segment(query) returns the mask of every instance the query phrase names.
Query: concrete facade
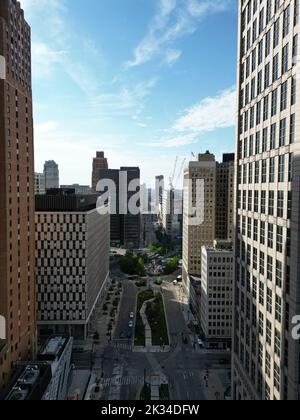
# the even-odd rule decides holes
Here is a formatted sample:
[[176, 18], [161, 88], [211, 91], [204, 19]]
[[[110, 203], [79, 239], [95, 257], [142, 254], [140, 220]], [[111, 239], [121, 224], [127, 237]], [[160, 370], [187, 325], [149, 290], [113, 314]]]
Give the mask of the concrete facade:
[[213, 247], [202, 247], [201, 303], [200, 305], [201, 317], [201, 326], [206, 338], [207, 348], [231, 348], [232, 330], [232, 317], [234, 266], [234, 257], [232, 243], [228, 242], [224, 243], [216, 241]]
[[89, 321], [95, 306], [99, 299], [103, 295], [109, 276], [110, 229], [109, 224], [109, 215], [100, 215], [95, 208], [91, 210], [53, 211], [36, 211], [36, 272], [38, 307], [38, 327], [41, 335], [58, 334], [66, 333], [77, 338], [84, 338], [87, 334]]
[[299, 133], [299, 87], [298, 68], [296, 64], [299, 28], [299, 0], [267, 1], [239, 1], [238, 113], [238, 133], [236, 146], [237, 158], [236, 162], [235, 245], [235, 298], [233, 374], [233, 399], [300, 400], [299, 387], [299, 342], [292, 337], [293, 317], [300, 313], [300, 291], [299, 274], [300, 270], [299, 211], [300, 140]]
[[45, 177], [43, 173], [35, 173], [35, 195], [42, 195], [46, 193], [45, 182]]

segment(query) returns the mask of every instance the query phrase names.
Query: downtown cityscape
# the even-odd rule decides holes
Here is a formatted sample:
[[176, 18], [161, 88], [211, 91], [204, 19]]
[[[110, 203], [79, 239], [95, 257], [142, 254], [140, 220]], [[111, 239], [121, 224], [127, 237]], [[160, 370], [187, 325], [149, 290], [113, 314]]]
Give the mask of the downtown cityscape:
[[0, 0], [0, 401], [98, 401], [102, 415], [125, 415], [130, 418], [137, 414], [173, 414], [200, 415], [199, 401], [300, 401], [300, 114], [299, 51], [300, 0], [291, 0], [51, 0]]

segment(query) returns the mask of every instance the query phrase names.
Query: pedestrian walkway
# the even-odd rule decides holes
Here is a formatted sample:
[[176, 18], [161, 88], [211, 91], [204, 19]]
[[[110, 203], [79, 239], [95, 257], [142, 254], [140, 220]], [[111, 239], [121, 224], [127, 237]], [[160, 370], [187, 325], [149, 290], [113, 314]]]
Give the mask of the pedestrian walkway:
[[122, 385], [121, 383], [123, 372], [123, 367], [119, 365], [118, 365], [114, 367], [113, 372], [112, 379], [111, 377], [110, 387], [108, 400], [111, 401], [116, 401], [120, 400], [121, 390]]

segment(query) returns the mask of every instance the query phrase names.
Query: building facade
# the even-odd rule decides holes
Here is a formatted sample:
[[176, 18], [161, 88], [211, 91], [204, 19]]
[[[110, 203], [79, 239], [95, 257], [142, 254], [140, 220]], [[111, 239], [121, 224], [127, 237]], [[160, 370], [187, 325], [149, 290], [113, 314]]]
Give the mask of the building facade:
[[234, 262], [233, 247], [231, 242], [225, 242], [215, 241], [213, 247], [202, 247], [201, 301], [200, 305], [201, 317], [201, 326], [206, 339], [206, 344], [208, 348], [226, 349], [231, 348], [232, 334], [233, 285], [234, 277]]
[[109, 169], [108, 168], [108, 163], [107, 158], [105, 158], [104, 152], [96, 152], [96, 156], [93, 160], [92, 173], [92, 191], [94, 194], [97, 190], [97, 185], [100, 179], [101, 179], [101, 175], [100, 171]]
[[96, 208], [96, 196], [82, 196], [58, 194], [59, 195], [36, 196], [36, 272], [38, 311], [38, 328], [41, 336], [55, 334], [67, 334], [76, 338], [86, 338], [88, 331], [88, 325], [95, 306], [104, 293], [109, 277], [109, 263], [110, 241], [109, 215], [100, 215]]
[[0, 0], [0, 56], [3, 67], [0, 72], [0, 95], [1, 99], [0, 114], [0, 265], [0, 314], [5, 320], [5, 339], [0, 341], [0, 388], [9, 380], [12, 363], [18, 360], [31, 360], [35, 356], [36, 346], [36, 325], [34, 235], [34, 163], [31, 74], [31, 30], [24, 18], [24, 14], [19, 2], [12, 0]]
[[75, 184], [71, 184], [73, 185], [61, 185], [60, 188], [63, 189], [74, 189], [76, 195], [85, 195], [93, 193], [90, 186]]
[[[201, 259], [202, 255], [201, 250], [204, 245], [212, 246], [215, 238], [216, 185], [216, 165], [215, 156], [207, 152], [208, 153], [198, 155], [198, 160], [190, 162], [186, 165], [184, 172], [184, 180], [185, 184], [184, 193], [183, 216], [183, 278], [184, 286], [188, 294], [190, 287], [189, 274], [199, 278], [201, 275]], [[196, 209], [197, 204], [199, 210], [203, 215], [201, 222], [194, 224], [191, 215], [191, 205]], [[197, 191], [197, 181], [204, 180], [204, 196]]]
[[[109, 197], [106, 201], [107, 205], [113, 197], [114, 205], [110, 205], [111, 213], [110, 217], [111, 231], [111, 244], [129, 247], [139, 248], [141, 241], [141, 200], [137, 200], [138, 214], [131, 214], [129, 207], [130, 200], [134, 200], [135, 195], [140, 193], [140, 169], [136, 167], [122, 167], [119, 169], [105, 169], [99, 171], [99, 179], [104, 180], [108, 180], [111, 184], [105, 186], [102, 191], [97, 191], [102, 195], [108, 193]], [[132, 182], [136, 184], [133, 189], [134, 190], [129, 191], [129, 187]]]
[[236, 171], [235, 242], [236, 246], [235, 301], [233, 373], [233, 395], [234, 399], [299, 400], [300, 371], [299, 366], [299, 342], [292, 334], [294, 316], [300, 313], [300, 298], [299, 265], [300, 261], [299, 236], [299, 185], [300, 163], [299, 110], [299, 87], [297, 59], [299, 28], [299, 0], [255, 1], [239, 1], [238, 112], [238, 125]]
[[233, 239], [234, 201], [234, 166], [235, 154], [224, 154], [222, 163], [217, 163], [216, 186], [216, 229], [215, 238], [222, 240]]
[[45, 187], [46, 190], [51, 189], [58, 189], [59, 187], [59, 169], [57, 163], [51, 160], [52, 161], [46, 161], [44, 165], [44, 169]]
[[45, 181], [45, 177], [43, 173], [35, 173], [35, 195], [42, 195], [46, 193]]

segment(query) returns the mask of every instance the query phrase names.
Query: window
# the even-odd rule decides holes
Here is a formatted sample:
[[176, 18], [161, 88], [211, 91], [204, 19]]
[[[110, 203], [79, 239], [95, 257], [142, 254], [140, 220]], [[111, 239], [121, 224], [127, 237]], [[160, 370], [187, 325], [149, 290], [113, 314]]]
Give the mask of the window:
[[277, 127], [275, 122], [274, 124], [271, 125], [271, 129], [270, 142], [270, 148], [271, 150], [276, 148], [276, 131]]
[[286, 143], [286, 120], [285, 118], [280, 121], [280, 125], [279, 142], [279, 147], [281, 147], [285, 145]]
[[270, 256], [268, 256], [267, 259], [267, 279], [270, 281], [272, 281], [273, 277], [273, 258]]
[[268, 211], [269, 215], [273, 216], [274, 214], [274, 207], [275, 203], [274, 196], [275, 195], [274, 191], [269, 191], [269, 207]]
[[281, 262], [277, 260], [276, 263], [276, 286], [280, 288], [282, 287], [282, 275], [283, 273], [282, 262]]
[[277, 47], [279, 43], [280, 31], [280, 21], [278, 18], [277, 20], [274, 24], [273, 42], [273, 48], [275, 48]]
[[291, 88], [291, 104], [292, 106], [296, 104], [296, 78], [292, 77]]
[[282, 218], [284, 213], [284, 191], [278, 191], [277, 206], [277, 217], [278, 217]]
[[292, 114], [290, 118], [290, 144], [293, 144], [295, 141], [295, 123], [296, 118], [295, 114]]
[[279, 155], [278, 174], [278, 182], [284, 182], [285, 180], [285, 155], [281, 155], [280, 157]]
[[277, 81], [279, 77], [279, 56], [280, 55], [276, 54], [273, 59], [273, 82]]
[[288, 71], [289, 51], [289, 44], [288, 44], [284, 46], [282, 54], [282, 75], [283, 75]]
[[266, 121], [268, 119], [269, 111], [269, 96], [267, 96], [264, 98], [263, 107], [263, 121]]
[[283, 83], [281, 87], [281, 111], [282, 111], [286, 110], [287, 106], [287, 99], [288, 87], [288, 83], [287, 81]]
[[280, 226], [277, 227], [276, 244], [276, 248], [277, 252], [282, 253], [283, 253], [283, 228]]
[[277, 113], [277, 89], [275, 89], [272, 93], [272, 99], [271, 116], [274, 117]]
[[267, 310], [272, 316], [273, 310], [273, 299], [272, 290], [268, 288], [267, 289]]
[[288, 35], [290, 26], [290, 6], [289, 6], [284, 10], [283, 19], [283, 38], [284, 38]]
[[282, 319], [282, 299], [277, 295], [276, 294], [275, 307], [275, 319], [279, 322], [281, 323]]
[[262, 183], [266, 183], [267, 181], [267, 160], [263, 160], [262, 163], [262, 176], [261, 181]]
[[[268, 227], [268, 247], [271, 249], [273, 249], [273, 246], [274, 242], [273, 240], [274, 236], [274, 226], [271, 224], [269, 224]], [[273, 259], [272, 261], [272, 267], [273, 265]]]

